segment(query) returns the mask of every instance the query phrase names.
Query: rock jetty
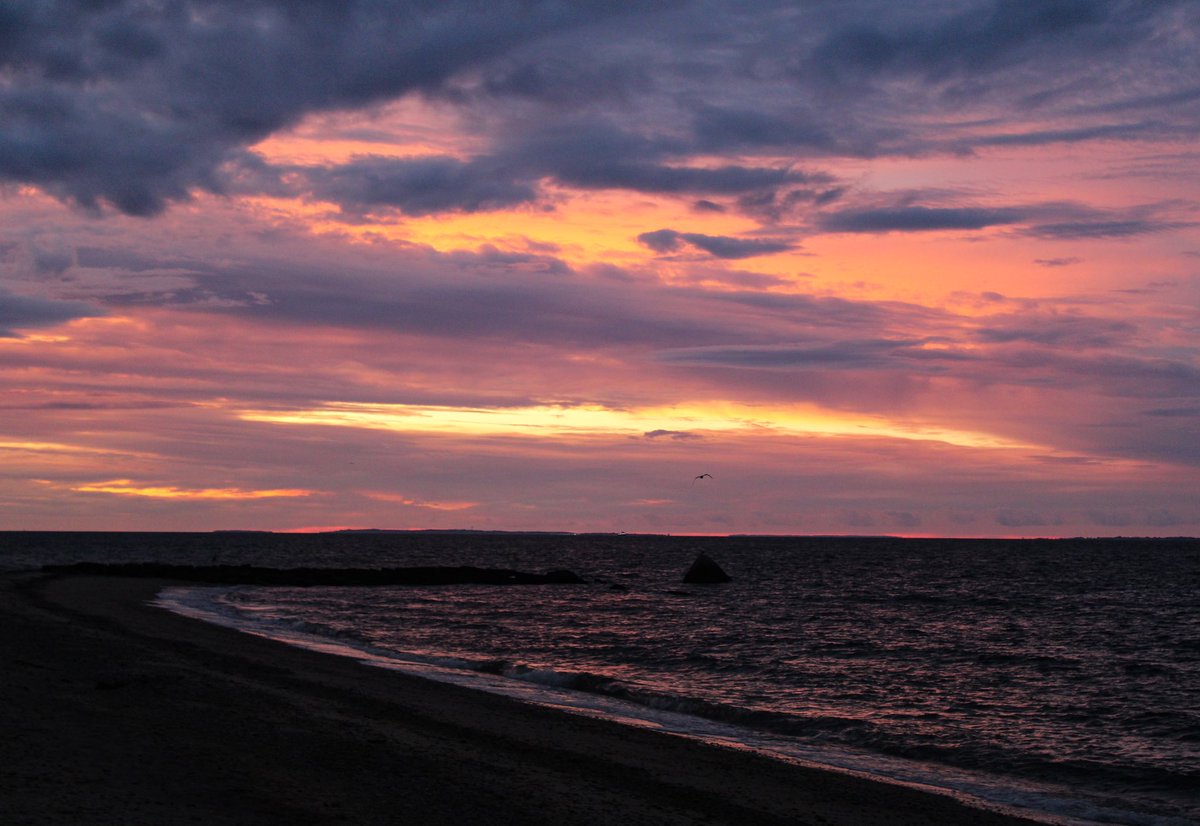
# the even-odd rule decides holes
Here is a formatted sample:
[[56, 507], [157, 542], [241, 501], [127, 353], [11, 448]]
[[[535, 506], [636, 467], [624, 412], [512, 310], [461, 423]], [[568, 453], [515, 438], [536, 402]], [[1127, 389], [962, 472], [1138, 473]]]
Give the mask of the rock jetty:
[[584, 584], [585, 580], [570, 570], [554, 570], [544, 573], [533, 573], [507, 569], [478, 568], [473, 566], [380, 568], [376, 569], [299, 567], [287, 569], [239, 565], [221, 565], [203, 566], [148, 563], [106, 564], [102, 563], [78, 563], [69, 565], [45, 565], [43, 571], [54, 574], [153, 578], [212, 584], [297, 586], [386, 586], [407, 585], [418, 586], [464, 584], [510, 585], [561, 584]]

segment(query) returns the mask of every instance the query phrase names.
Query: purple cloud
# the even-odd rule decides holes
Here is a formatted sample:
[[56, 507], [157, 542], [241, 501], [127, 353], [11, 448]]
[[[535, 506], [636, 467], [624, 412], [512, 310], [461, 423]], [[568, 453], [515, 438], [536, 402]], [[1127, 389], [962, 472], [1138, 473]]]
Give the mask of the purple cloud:
[[14, 294], [0, 287], [0, 337], [19, 337], [18, 330], [48, 327], [77, 319], [104, 315], [103, 311], [85, 302], [60, 300]]
[[792, 249], [794, 245], [789, 242], [763, 239], [744, 239], [726, 236], [717, 236], [695, 233], [682, 233], [669, 228], [640, 234], [637, 241], [657, 252], [664, 253], [678, 251], [683, 244], [688, 244], [717, 258], [733, 260], [777, 253]]

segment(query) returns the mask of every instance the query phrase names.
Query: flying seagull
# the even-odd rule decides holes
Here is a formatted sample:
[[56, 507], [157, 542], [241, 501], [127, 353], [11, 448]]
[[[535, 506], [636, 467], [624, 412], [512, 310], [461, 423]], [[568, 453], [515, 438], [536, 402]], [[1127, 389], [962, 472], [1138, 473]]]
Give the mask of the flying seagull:
[[707, 478], [711, 479], [713, 477], [707, 473], [702, 473], [702, 474], [695, 476], [692, 484], [694, 485], [696, 481]]

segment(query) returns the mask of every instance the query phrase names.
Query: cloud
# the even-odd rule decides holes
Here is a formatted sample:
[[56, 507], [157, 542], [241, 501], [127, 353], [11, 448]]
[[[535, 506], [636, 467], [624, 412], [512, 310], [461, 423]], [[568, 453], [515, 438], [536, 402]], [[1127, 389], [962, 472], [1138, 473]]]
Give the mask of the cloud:
[[[1137, 331], [1136, 325], [1116, 319], [1062, 316], [1035, 316], [1024, 315], [989, 319], [989, 324], [980, 328], [976, 334], [979, 340], [990, 343], [1030, 342], [1049, 346], [1082, 347], [1111, 347], [1127, 342]], [[997, 325], [997, 321], [1005, 322], [1003, 326]]]
[[760, 239], [743, 239], [726, 236], [717, 236], [695, 233], [682, 233], [668, 228], [655, 231], [643, 233], [638, 236], [638, 241], [656, 252], [665, 253], [677, 251], [684, 242], [717, 258], [726, 259], [739, 259], [779, 253], [792, 249], [794, 245], [789, 242]]
[[1123, 220], [1086, 220], [1039, 224], [1030, 228], [1026, 233], [1035, 237], [1059, 240], [1125, 238], [1134, 236], [1169, 231], [1195, 226], [1195, 222], [1166, 221], [1146, 219], [1127, 219]]
[[1076, 257], [1058, 257], [1060, 258], [1035, 259], [1033, 263], [1050, 268], [1054, 268], [1070, 266], [1082, 262], [1083, 259]]
[[589, 157], [589, 146], [579, 146], [579, 157], [564, 160], [552, 168], [552, 174], [560, 183], [585, 189], [623, 189], [636, 192], [681, 195], [705, 194], [709, 195], [736, 194], [807, 182], [811, 176], [790, 169], [733, 165], [710, 168], [650, 163], [634, 158], [604, 161]]
[[951, 71], [963, 71], [981, 62], [999, 62], [1012, 58], [1022, 47], [1062, 36], [1065, 32], [1098, 22], [1098, 4], [1067, 1], [1053, 6], [1049, 4], [993, 3], [968, 9], [945, 18], [928, 28], [913, 28], [891, 32], [869, 25], [861, 25], [834, 32], [815, 52], [815, 62], [830, 73], [877, 73], [883, 71], [919, 72], [937, 77]]
[[1047, 514], [1043, 512], [1023, 509], [1005, 509], [995, 514], [996, 523], [1006, 527], [1046, 527], [1063, 524], [1063, 518], [1057, 515]]
[[53, 326], [72, 320], [103, 315], [103, 311], [84, 302], [60, 300], [14, 294], [0, 287], [0, 337], [15, 337], [19, 336], [18, 330]]
[[126, 478], [75, 485], [71, 490], [86, 493], [101, 493], [121, 496], [142, 497], [160, 499], [199, 500], [251, 500], [287, 497], [306, 497], [315, 495], [317, 491], [305, 489], [247, 489], [232, 487], [193, 489], [185, 489], [172, 485], [139, 483]]
[[[555, 256], [486, 248], [442, 254], [423, 247], [386, 244], [345, 246], [332, 240], [274, 233], [257, 244], [223, 248], [220, 255], [205, 255], [203, 244], [187, 253], [180, 245], [167, 245], [162, 258], [120, 247], [89, 247], [82, 260], [111, 268], [76, 268], [72, 291], [96, 296], [122, 315], [144, 308], [159, 307], [228, 315], [254, 326], [281, 324], [435, 337], [442, 342], [518, 342], [544, 347], [595, 348], [602, 351], [631, 347], [651, 353], [704, 346], [778, 348], [835, 347], [840, 340], [890, 339], [913, 343], [907, 352], [883, 363], [909, 362], [924, 374], [933, 365], [945, 365], [955, 354], [926, 348], [911, 330], [959, 323], [942, 311], [899, 302], [858, 301], [799, 293], [763, 292], [779, 280], [754, 273], [729, 272], [719, 263], [688, 266], [688, 274], [702, 279], [694, 287], [685, 279], [670, 287], [633, 272], [617, 279], [590, 268], [573, 268]], [[171, 264], [177, 280], [159, 287], [159, 272]], [[708, 289], [708, 281], [720, 281], [724, 289]], [[792, 358], [817, 358], [821, 354], [803, 353]], [[132, 270], [122, 273], [118, 263], [127, 262]], [[858, 363], [866, 363], [867, 354], [858, 352]]]
[[638, 11], [637, 5], [578, 4], [566, 9], [554, 2], [453, 2], [415, 9], [363, 0], [300, 6], [236, 0], [208, 0], [189, 9], [149, 8], [135, 0], [85, 4], [62, 1], [9, 6], [4, 23], [5, 48], [0, 64], [9, 80], [0, 91], [0, 179], [37, 184], [56, 196], [93, 210], [106, 203], [127, 214], [148, 216], [161, 212], [168, 202], [188, 200], [193, 189], [221, 191], [220, 167], [246, 147], [314, 112], [362, 106], [445, 84], [449, 78], [547, 34]]
[[1102, 124], [1084, 127], [1067, 129], [1036, 129], [1012, 133], [977, 136], [962, 141], [963, 147], [1012, 146], [1038, 146], [1060, 143], [1077, 143], [1101, 139], [1128, 138], [1144, 138], [1156, 132], [1165, 131], [1160, 124], [1152, 122], [1119, 124]]
[[47, 248], [35, 243], [30, 245], [32, 262], [36, 273], [41, 274], [60, 275], [74, 264], [74, 258], [69, 250], [61, 248]]
[[744, 108], [726, 108], [704, 104], [694, 114], [694, 127], [697, 143], [707, 151], [719, 151], [741, 148], [786, 147], [791, 148], [804, 147], [820, 150], [832, 150], [836, 143], [828, 127], [813, 118], [800, 118]]
[[[969, 151], [981, 145], [1184, 138], [1197, 134], [1195, 81], [1198, 59], [1187, 35], [1198, 21], [1194, 6], [1184, 2], [1131, 3], [1118, 0], [1065, 0], [1055, 3], [980, 0], [951, 6], [859, 3], [784, 8], [770, 2], [735, 4], [451, 0], [440, 4], [397, 5], [370, 0], [300, 4], [207, 0], [183, 7], [119, 0], [91, 4], [48, 0], [10, 4], [6, 11], [0, 95], [0, 181], [31, 184], [78, 206], [150, 216], [199, 192], [236, 192], [248, 148], [315, 113], [344, 112], [418, 95], [451, 110], [484, 146], [475, 157], [360, 162], [304, 172], [314, 190], [352, 210], [386, 207], [413, 215], [499, 208], [529, 201], [543, 178], [568, 187], [691, 196], [767, 194], [815, 182], [817, 176], [773, 163], [833, 156], [871, 157]], [[966, 213], [939, 217], [953, 229], [976, 225]], [[694, 157], [736, 151], [722, 164]], [[1111, 120], [1127, 110], [1143, 115], [1136, 121]]]
[[682, 431], [661, 429], [656, 429], [643, 434], [644, 438], [649, 439], [668, 438], [675, 441], [702, 440], [702, 435], [686, 431]]
[[949, 207], [902, 206], [881, 208], [851, 209], [825, 213], [818, 220], [818, 225], [824, 230], [830, 232], [867, 233], [955, 230], [977, 230], [992, 226], [1019, 223], [1025, 216], [1021, 210], [1008, 208]]
[[[472, 212], [504, 209], [542, 199], [542, 181], [584, 189], [618, 189], [660, 195], [733, 195], [787, 203], [821, 197], [802, 188], [777, 196], [776, 189], [828, 182], [827, 174], [801, 171], [790, 166], [730, 163], [720, 166], [687, 165], [690, 145], [673, 138], [646, 135], [620, 127], [607, 118], [550, 120], [547, 125], [496, 136], [492, 152], [465, 160], [449, 156], [394, 157], [360, 156], [342, 164], [318, 166], [272, 164], [252, 153], [242, 153], [225, 169], [223, 188], [241, 193], [299, 197], [336, 203], [350, 215], [392, 209], [413, 216], [453, 211]], [[693, 202], [699, 210], [724, 211], [722, 206], [702, 197]]]
[[900, 527], [911, 528], [920, 526], [922, 521], [919, 515], [906, 511], [889, 511], [887, 514], [888, 519], [894, 524]]
[[1142, 411], [1143, 415], [1164, 418], [1173, 418], [1200, 419], [1200, 406], [1158, 408]]
[[345, 164], [329, 167], [305, 168], [292, 167], [282, 170], [284, 175], [304, 181], [301, 194], [317, 200], [335, 202], [344, 211], [357, 214], [379, 209], [394, 209], [408, 215], [419, 216], [450, 211], [477, 212], [503, 209], [534, 201], [538, 195], [535, 181], [527, 179], [514, 179], [503, 174], [485, 159], [465, 162], [445, 157], [402, 159], [386, 157], [359, 157]]
[[1184, 517], [1166, 508], [1144, 509], [1107, 509], [1089, 508], [1086, 513], [1088, 520], [1094, 524], [1109, 528], [1150, 527], [1166, 527], [1198, 524], [1196, 517]]
[[[1152, 203], [1116, 210], [1103, 210], [1075, 202], [1052, 201], [1011, 206], [979, 207], [914, 205], [906, 202], [923, 195], [927, 199], [948, 196], [954, 193], [894, 193], [891, 198], [901, 203], [879, 206], [853, 207], [821, 213], [816, 218], [817, 227], [827, 232], [868, 233], [979, 230], [997, 226], [1015, 226], [1014, 234], [1052, 240], [1092, 240], [1129, 237], [1188, 228], [1197, 222], [1163, 217], [1180, 210], [1180, 204]], [[1036, 259], [1042, 266], [1064, 266], [1078, 262], [1079, 258]]]
[[1063, 63], [1097, 54], [1121, 52], [1153, 29], [1155, 10], [1113, 0], [1062, 0], [1058, 2], [1023, 2], [1019, 0], [994, 0], [990, 2], [963, 4], [947, 14], [913, 15], [864, 24], [856, 22], [830, 32], [814, 51], [804, 67], [840, 83], [864, 83], [882, 76], [916, 76], [935, 83], [1000, 70], [1034, 61], [1056, 60]]
[[833, 341], [807, 345], [729, 346], [694, 347], [661, 352], [657, 358], [668, 363], [764, 369], [834, 368], [838, 369], [903, 370], [907, 372], [943, 372], [949, 363], [971, 360], [972, 356], [964, 352], [939, 348], [926, 350], [918, 340], [902, 340], [866, 339]]

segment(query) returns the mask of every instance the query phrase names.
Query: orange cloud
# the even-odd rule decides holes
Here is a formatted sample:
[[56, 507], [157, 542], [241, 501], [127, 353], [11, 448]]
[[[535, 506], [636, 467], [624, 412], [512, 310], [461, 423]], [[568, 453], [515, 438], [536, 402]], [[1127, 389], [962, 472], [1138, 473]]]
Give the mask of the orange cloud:
[[452, 501], [446, 502], [417, 500], [399, 494], [384, 492], [366, 492], [365, 495], [372, 500], [399, 504], [414, 507], [443, 511], [457, 511], [470, 509], [475, 507], [480, 503], [467, 501]]
[[118, 479], [102, 482], [89, 483], [70, 487], [70, 490], [87, 493], [105, 493], [114, 495], [163, 499], [190, 500], [248, 500], [290, 497], [304, 497], [314, 495], [317, 491], [302, 489], [271, 489], [249, 490], [238, 488], [219, 488], [187, 489], [174, 486], [144, 486], [135, 484], [132, 480]]

